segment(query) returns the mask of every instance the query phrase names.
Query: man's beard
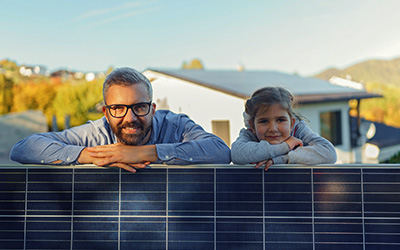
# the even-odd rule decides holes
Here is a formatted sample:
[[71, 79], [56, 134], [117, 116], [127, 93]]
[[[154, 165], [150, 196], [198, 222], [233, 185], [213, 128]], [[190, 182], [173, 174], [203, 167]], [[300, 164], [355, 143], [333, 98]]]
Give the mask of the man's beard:
[[[112, 130], [117, 137], [119, 141], [120, 142], [126, 145], [130, 145], [132, 146], [145, 144], [144, 140], [145, 140], [150, 131], [152, 126], [152, 121], [147, 128], [144, 128], [143, 124], [137, 121], [133, 121], [135, 122], [130, 122], [117, 125], [116, 127], [112, 126], [111, 127]], [[138, 130], [138, 132], [134, 134], [127, 134], [123, 133], [123, 128], [127, 128], [126, 127], [134, 128]]]

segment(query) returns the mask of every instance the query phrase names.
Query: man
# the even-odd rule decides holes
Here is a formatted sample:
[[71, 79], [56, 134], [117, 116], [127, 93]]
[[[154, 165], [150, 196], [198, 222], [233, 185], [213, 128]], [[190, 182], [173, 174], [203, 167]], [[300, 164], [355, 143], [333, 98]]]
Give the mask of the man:
[[224, 164], [230, 163], [230, 149], [221, 139], [214, 135], [206, 132], [185, 115], [173, 113], [165, 110], [155, 111], [156, 104], [152, 102], [152, 87], [150, 82], [142, 73], [130, 68], [119, 68], [110, 73], [106, 78], [103, 87], [103, 96], [105, 103], [103, 109], [104, 117], [95, 121], [90, 121], [86, 124], [59, 132], [51, 132], [31, 135], [17, 143], [12, 149], [10, 155], [11, 159], [20, 163], [69, 165], [70, 164], [94, 164], [100, 166], [118, 167], [135, 173], [137, 168], [142, 168], [151, 163], [182, 164], [211, 164], [215, 163]]

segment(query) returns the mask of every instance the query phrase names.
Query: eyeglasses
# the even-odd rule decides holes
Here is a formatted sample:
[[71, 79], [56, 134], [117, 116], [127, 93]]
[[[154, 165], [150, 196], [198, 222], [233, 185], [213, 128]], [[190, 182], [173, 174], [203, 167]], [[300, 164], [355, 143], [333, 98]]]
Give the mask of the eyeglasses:
[[132, 109], [132, 112], [138, 117], [146, 116], [150, 111], [150, 107], [152, 102], [142, 102], [134, 104], [130, 105], [116, 104], [111, 105], [107, 105], [105, 106], [108, 110], [111, 116], [115, 118], [120, 118], [124, 117], [127, 113], [128, 109]]

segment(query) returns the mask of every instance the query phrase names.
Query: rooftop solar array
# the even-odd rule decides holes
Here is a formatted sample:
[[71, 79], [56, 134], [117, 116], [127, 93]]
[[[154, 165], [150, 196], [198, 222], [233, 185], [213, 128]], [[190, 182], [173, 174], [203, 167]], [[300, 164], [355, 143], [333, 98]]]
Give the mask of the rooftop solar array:
[[296, 166], [272, 167], [266, 172], [251, 167], [211, 166], [198, 167], [156, 167], [140, 170], [136, 175], [119, 169], [84, 167], [53, 168], [47, 167], [13, 167], [1, 166], [0, 171], [0, 249], [182, 249], [366, 249], [400, 249], [400, 165], [386, 167], [382, 165], [371, 167], [361, 165], [347, 166], [300, 167]]

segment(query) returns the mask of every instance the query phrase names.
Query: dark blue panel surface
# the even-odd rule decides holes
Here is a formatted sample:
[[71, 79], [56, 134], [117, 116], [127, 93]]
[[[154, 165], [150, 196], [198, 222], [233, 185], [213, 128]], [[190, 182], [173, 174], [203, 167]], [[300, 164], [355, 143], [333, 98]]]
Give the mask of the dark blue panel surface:
[[167, 240], [166, 232], [167, 228], [166, 217], [121, 217], [120, 222], [120, 249], [166, 249], [166, 238]]
[[[214, 191], [215, 187], [214, 182], [214, 169], [202, 169], [172, 169], [168, 171], [168, 216], [214, 216]], [[178, 194], [184, 195], [182, 197]]]
[[216, 239], [217, 249], [234, 249], [238, 247], [243, 247], [247, 245], [249, 249], [262, 249], [263, 243], [263, 222], [262, 218], [238, 218], [233, 217], [229, 218], [225, 218], [217, 219], [216, 224]]
[[217, 169], [216, 174], [216, 216], [262, 216], [263, 210], [263, 197], [262, 199], [263, 186], [262, 171], [254, 171], [254, 169]]
[[[0, 215], [5, 216], [5, 218], [0, 217], [1, 220], [0, 223], [5, 223], [3, 219], [7, 219], [7, 216], [18, 215], [24, 215], [25, 213], [26, 177], [26, 169], [0, 169]], [[5, 236], [0, 235], [0, 238], [6, 238]], [[3, 243], [9, 245], [6, 241]], [[8, 230], [2, 230], [1, 232]], [[0, 247], [1, 250], [1, 244]]]
[[0, 249], [294, 249], [400, 249], [400, 168], [324, 167], [272, 167], [266, 172], [261, 169], [234, 166], [218, 167], [158, 167], [141, 169], [135, 174], [115, 168], [58, 168], [0, 169]]

